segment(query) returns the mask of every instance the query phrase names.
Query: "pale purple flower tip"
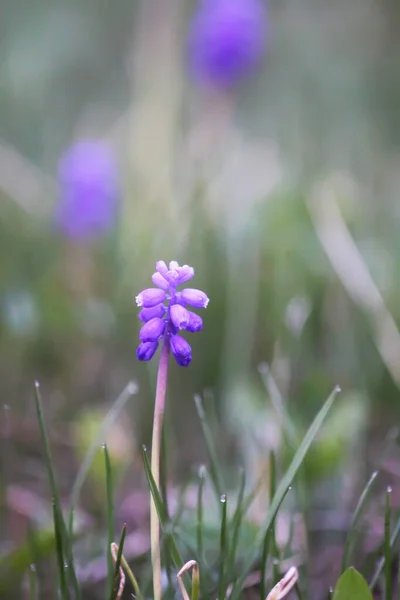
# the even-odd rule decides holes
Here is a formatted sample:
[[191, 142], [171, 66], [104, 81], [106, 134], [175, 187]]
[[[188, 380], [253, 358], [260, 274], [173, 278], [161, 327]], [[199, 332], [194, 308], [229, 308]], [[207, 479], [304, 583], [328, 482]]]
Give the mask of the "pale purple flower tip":
[[189, 313], [181, 304], [175, 304], [170, 307], [170, 315], [172, 323], [179, 329], [186, 329], [189, 323], [190, 319]]
[[60, 192], [60, 199], [55, 209], [54, 220], [55, 226], [68, 237], [75, 239], [93, 237], [105, 234], [115, 225], [120, 194], [117, 168], [114, 156], [109, 146], [99, 140], [81, 140], [73, 145], [60, 159], [58, 177]]
[[186, 325], [186, 330], [190, 332], [196, 332], [200, 331], [203, 327], [203, 321], [201, 317], [195, 313], [190, 311], [187, 311], [189, 315], [189, 322], [187, 326]]
[[185, 367], [189, 365], [192, 359], [191, 347], [187, 341], [183, 338], [178, 335], [171, 335], [170, 342], [171, 350], [177, 363], [181, 366]]
[[163, 335], [165, 327], [165, 321], [159, 317], [155, 317], [144, 324], [140, 331], [139, 336], [142, 342], [153, 342], [157, 341]]
[[197, 289], [187, 288], [181, 291], [180, 298], [180, 302], [187, 304], [196, 308], [206, 308], [209, 302], [209, 299], [205, 293]]
[[136, 353], [138, 360], [143, 361], [149, 361], [154, 355], [157, 350], [158, 346], [158, 341], [156, 342], [144, 342], [140, 343], [137, 349]]
[[136, 298], [136, 302], [138, 306], [142, 306], [145, 308], [150, 308], [155, 306], [161, 303], [166, 299], [166, 295], [165, 291], [160, 289], [154, 288], [149, 288], [142, 291]]
[[160, 318], [164, 316], [166, 311], [166, 307], [162, 304], [160, 304], [150, 308], [143, 308], [140, 312], [138, 316], [138, 317], [142, 322], [146, 322], [153, 318], [158, 317]]
[[164, 277], [164, 276], [160, 274], [162, 273], [156, 272], [152, 275], [152, 280], [153, 284], [162, 289], [166, 291], [170, 289], [170, 284]]
[[199, 5], [193, 16], [189, 32], [189, 54], [191, 70], [195, 78], [202, 83], [210, 83], [218, 87], [228, 87], [235, 84], [256, 67], [262, 56], [265, 46], [267, 18], [264, 3], [260, 0], [200, 0]]

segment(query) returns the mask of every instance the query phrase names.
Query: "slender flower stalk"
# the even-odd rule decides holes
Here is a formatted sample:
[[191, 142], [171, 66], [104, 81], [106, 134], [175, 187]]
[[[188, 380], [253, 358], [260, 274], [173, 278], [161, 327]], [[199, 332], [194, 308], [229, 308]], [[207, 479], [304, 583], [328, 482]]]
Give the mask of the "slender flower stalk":
[[[160, 356], [157, 379], [152, 436], [151, 465], [152, 474], [158, 489], [160, 486], [160, 462], [162, 435], [166, 393], [168, 374], [168, 366], [170, 351], [169, 338], [165, 337]], [[156, 508], [153, 498], [151, 497], [150, 518], [151, 540], [151, 553], [153, 569], [153, 578], [154, 600], [160, 600], [162, 595], [161, 567], [160, 544], [160, 525]]]
[[[181, 266], [175, 261], [171, 261], [168, 267], [162, 260], [156, 263], [156, 271], [152, 277], [153, 284], [158, 287], [145, 289], [136, 298], [137, 305], [142, 307], [138, 318], [144, 323], [139, 334], [140, 343], [137, 349], [137, 358], [142, 361], [151, 360], [157, 350], [160, 340], [162, 345], [158, 370], [153, 422], [151, 462], [151, 469], [157, 488], [160, 488], [160, 460], [163, 424], [168, 373], [169, 355], [172, 353], [178, 365], [188, 367], [192, 359], [191, 347], [187, 341], [179, 335], [180, 329], [195, 333], [203, 328], [203, 320], [196, 314], [187, 310], [186, 306], [205, 308], [209, 301], [205, 293], [200, 290], [189, 288], [177, 292], [177, 287], [193, 278], [195, 270], [187, 265]], [[162, 592], [160, 542], [160, 524], [154, 501], [151, 496], [150, 518], [154, 600], [161, 600]]]

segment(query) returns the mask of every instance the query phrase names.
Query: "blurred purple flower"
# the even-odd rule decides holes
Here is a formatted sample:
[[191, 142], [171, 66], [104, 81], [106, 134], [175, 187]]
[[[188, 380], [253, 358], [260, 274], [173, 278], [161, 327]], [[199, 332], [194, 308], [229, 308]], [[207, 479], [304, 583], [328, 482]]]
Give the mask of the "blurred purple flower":
[[217, 87], [230, 87], [239, 81], [258, 64], [264, 50], [267, 31], [267, 21], [266, 10], [262, 0], [200, 0], [200, 4], [192, 19], [189, 32], [189, 59], [192, 72], [196, 79], [203, 83], [211, 84]]
[[[149, 288], [142, 291], [136, 298], [137, 305], [143, 307], [139, 314], [139, 318], [144, 324], [141, 328], [139, 335], [141, 342], [137, 350], [137, 358], [142, 361], [148, 361], [153, 357], [162, 338], [169, 343], [172, 353], [177, 363], [181, 366], [188, 366], [192, 359], [191, 348], [188, 342], [178, 334], [178, 330], [186, 330], [190, 332], [196, 332], [202, 330], [203, 322], [200, 316], [186, 309], [187, 305], [205, 309], [210, 301], [204, 292], [198, 289], [186, 288], [179, 292], [176, 288], [194, 277], [194, 269], [187, 265], [180, 266], [176, 261], [171, 261], [168, 266], [162, 261], [157, 261], [156, 266], [156, 271], [151, 278], [156, 288]], [[168, 301], [165, 307], [164, 301]]]
[[112, 151], [106, 143], [96, 140], [81, 140], [71, 146], [67, 152], [60, 158], [58, 175], [60, 190], [60, 199], [55, 212], [55, 226], [68, 237], [74, 239], [89, 238], [104, 235], [115, 225], [119, 193], [117, 166]]

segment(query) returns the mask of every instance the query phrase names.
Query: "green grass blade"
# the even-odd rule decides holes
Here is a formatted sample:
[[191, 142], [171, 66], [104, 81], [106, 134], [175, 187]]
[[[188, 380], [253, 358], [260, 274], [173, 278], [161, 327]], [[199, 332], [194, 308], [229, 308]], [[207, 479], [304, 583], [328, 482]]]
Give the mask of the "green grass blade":
[[390, 503], [392, 489], [388, 486], [386, 494], [385, 511], [384, 536], [384, 545], [385, 567], [385, 596], [386, 600], [392, 600], [392, 579], [391, 572], [392, 562], [391, 543], [390, 539], [391, 519], [391, 501]]
[[[265, 587], [268, 556], [271, 548], [272, 552], [273, 580], [272, 587], [276, 585], [280, 579], [279, 575], [278, 566], [275, 561], [276, 548], [275, 529], [275, 520], [271, 523], [271, 528], [268, 530], [264, 539], [263, 546], [261, 570], [260, 595], [260, 599], [264, 600], [266, 596], [266, 591]], [[276, 491], [276, 461], [274, 452], [270, 451], [269, 470], [269, 497], [271, 502], [275, 495]]]
[[375, 482], [377, 479], [378, 471], [373, 472], [364, 489], [361, 495], [353, 515], [346, 540], [343, 555], [341, 572], [343, 573], [350, 565], [349, 563], [351, 554], [355, 543], [355, 532], [368, 501]]
[[239, 492], [234, 515], [232, 519], [231, 528], [232, 532], [230, 546], [228, 564], [228, 572], [231, 574], [234, 568], [236, 557], [236, 553], [238, 545], [241, 522], [242, 522], [243, 512], [244, 495], [246, 482], [246, 477], [245, 470], [241, 469], [240, 475]]
[[219, 571], [218, 592], [218, 600], [224, 600], [226, 591], [225, 572], [226, 562], [228, 547], [227, 520], [227, 495], [222, 495], [220, 500], [221, 506], [221, 518], [220, 541]]
[[119, 542], [117, 555], [114, 568], [113, 586], [111, 592], [110, 596], [110, 600], [116, 600], [118, 592], [119, 587], [118, 582], [120, 576], [120, 572], [121, 562], [123, 550], [126, 534], [126, 526], [124, 523], [122, 530], [121, 536]]
[[112, 469], [107, 446], [104, 442], [102, 446], [104, 455], [106, 480], [107, 518], [107, 580], [108, 584], [107, 589], [107, 597], [108, 599], [113, 589], [114, 568], [111, 550], [111, 545], [114, 540], [114, 505], [113, 496], [112, 473]]
[[[384, 569], [386, 561], [384, 555], [379, 562], [369, 585], [370, 589], [373, 590], [377, 584], [381, 575], [383, 569]], [[392, 551], [400, 535], [400, 519], [398, 519], [391, 535], [390, 540], [390, 547]], [[383, 544], [383, 550], [385, 553], [385, 548]]]
[[68, 517], [68, 527], [70, 536], [73, 530], [74, 511], [77, 504], [82, 487], [86, 480], [94, 459], [99, 448], [106, 437], [108, 430], [114, 423], [127, 402], [132, 395], [136, 393], [137, 387], [134, 382], [130, 382], [115, 401], [111, 408], [103, 420], [87, 452], [79, 470], [71, 491], [70, 500], [70, 507]]
[[123, 568], [126, 572], [131, 583], [134, 591], [135, 597], [138, 600], [144, 600], [144, 598], [141, 592], [137, 581], [125, 558], [124, 557], [122, 553], [121, 556], [121, 564]]
[[206, 469], [203, 464], [199, 469], [199, 479], [197, 499], [197, 516], [196, 529], [197, 551], [198, 556], [200, 561], [203, 561], [204, 553], [203, 528], [203, 495], [205, 480]]
[[151, 471], [150, 463], [147, 454], [147, 450], [145, 446], [142, 446], [142, 455], [147, 478], [152, 496], [164, 535], [170, 538], [169, 550], [171, 553], [171, 558], [177, 569], [179, 569], [183, 566], [184, 562], [180, 555], [176, 541], [172, 531], [172, 525], [168, 517], [165, 507]]
[[63, 550], [62, 533], [62, 526], [60, 523], [60, 518], [58, 512], [57, 507], [55, 502], [53, 502], [53, 515], [55, 535], [56, 545], [56, 550], [58, 569], [60, 590], [62, 599], [67, 600], [70, 598], [66, 579], [65, 562], [64, 554]]
[[54, 503], [54, 508], [61, 537], [63, 552], [68, 563], [68, 571], [74, 591], [75, 596], [77, 600], [81, 600], [81, 594], [75, 570], [71, 544], [71, 541], [66, 528], [63, 516], [61, 504], [55, 474], [51, 452], [43, 414], [39, 383], [35, 381], [35, 400], [37, 417], [39, 425], [42, 442], [45, 454], [46, 463], [51, 490]]
[[298, 600], [303, 600], [303, 594], [302, 594], [300, 586], [298, 582], [297, 581], [294, 587], [295, 592], [297, 596]]
[[194, 399], [196, 408], [201, 424], [204, 437], [206, 443], [206, 447], [210, 463], [209, 468], [210, 475], [214, 490], [218, 500], [221, 498], [223, 492], [222, 475], [217, 456], [217, 454], [212, 433], [206, 416], [202, 399], [199, 395], [196, 395]]
[[281, 503], [293, 481], [313, 441], [317, 435], [325, 419], [330, 411], [341, 388], [336, 387], [316, 416], [304, 438], [283, 478], [280, 483], [270, 506], [266, 517], [255, 540], [254, 547], [249, 553], [244, 563], [241, 573], [237, 579], [231, 596], [231, 600], [238, 600], [240, 592], [246, 577], [257, 558], [259, 550], [264, 540], [266, 534], [272, 524]]
[[31, 564], [29, 570], [29, 600], [37, 600], [37, 573], [35, 564]]

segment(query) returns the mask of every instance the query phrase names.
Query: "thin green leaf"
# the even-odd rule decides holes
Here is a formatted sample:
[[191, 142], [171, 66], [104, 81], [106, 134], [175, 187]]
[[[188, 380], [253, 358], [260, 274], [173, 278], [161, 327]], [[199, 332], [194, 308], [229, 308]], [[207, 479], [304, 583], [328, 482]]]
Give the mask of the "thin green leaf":
[[60, 522], [60, 517], [58, 513], [56, 504], [57, 503], [53, 502], [53, 515], [55, 535], [56, 545], [56, 551], [58, 568], [59, 580], [61, 595], [63, 600], [69, 600], [70, 596], [66, 579], [65, 565], [65, 561], [63, 549], [62, 534], [62, 526]]
[[355, 532], [368, 501], [375, 482], [378, 475], [378, 471], [373, 472], [364, 489], [361, 495], [353, 515], [347, 536], [344, 549], [342, 561], [342, 574], [349, 565], [350, 557], [355, 544]]
[[[377, 584], [381, 575], [383, 569], [384, 569], [386, 561], [385, 562], [385, 557], [382, 557], [378, 564], [375, 572], [373, 576], [369, 585], [370, 589], [373, 590]], [[392, 534], [390, 538], [390, 547], [393, 551], [394, 544], [395, 545], [400, 534], [400, 518], [399, 518], [393, 530]], [[383, 544], [383, 551], [385, 549]]]
[[196, 529], [197, 549], [197, 553], [200, 560], [203, 560], [204, 554], [203, 531], [203, 495], [206, 469], [203, 464], [199, 469], [199, 479], [197, 499], [197, 518]]
[[123, 550], [126, 534], [126, 524], [124, 524], [122, 530], [121, 536], [119, 542], [117, 555], [115, 563], [114, 570], [113, 585], [110, 596], [110, 600], [116, 600], [118, 592], [119, 587], [118, 582], [120, 575], [121, 561]]
[[237, 547], [238, 547], [239, 536], [243, 513], [244, 493], [245, 492], [246, 478], [245, 470], [241, 468], [240, 476], [240, 480], [238, 497], [235, 512], [232, 519], [231, 527], [232, 531], [228, 563], [228, 572], [232, 573], [235, 564]]
[[29, 570], [29, 600], [37, 600], [37, 577], [36, 566], [33, 564], [31, 564]]
[[114, 540], [114, 506], [113, 495], [112, 474], [112, 470], [107, 445], [104, 443], [102, 447], [104, 452], [105, 468], [106, 479], [107, 519], [107, 579], [108, 583], [107, 590], [107, 597], [108, 599], [113, 589], [114, 568], [111, 550], [111, 545]]
[[220, 540], [219, 572], [218, 589], [218, 600], [224, 600], [226, 591], [225, 570], [228, 547], [227, 524], [227, 497], [224, 493], [220, 498], [221, 510], [221, 517]]
[[370, 590], [367, 583], [360, 573], [357, 572], [354, 568], [350, 567], [343, 573], [337, 582], [333, 596], [333, 600], [373, 600]]
[[324, 421], [332, 407], [337, 396], [340, 391], [340, 387], [336, 387], [316, 416], [278, 487], [274, 498], [270, 506], [266, 517], [261, 527], [254, 544], [254, 548], [249, 553], [244, 563], [241, 573], [237, 579], [232, 593], [231, 600], [237, 600], [246, 577], [257, 558], [259, 550], [267, 532], [271, 526], [282, 501], [293, 481], [311, 445], [318, 433]]
[[68, 571], [72, 584], [75, 596], [77, 600], [81, 600], [82, 596], [80, 590], [75, 570], [72, 548], [71, 536], [69, 536], [64, 521], [58, 488], [56, 482], [55, 474], [52, 457], [43, 414], [39, 383], [35, 381], [35, 400], [37, 416], [41, 435], [41, 438], [45, 454], [47, 470], [54, 504], [54, 508], [61, 537], [63, 552], [68, 563]]
[[297, 581], [294, 587], [295, 592], [297, 596], [298, 600], [303, 600], [303, 594], [302, 594], [300, 586], [298, 582]]
[[79, 470], [71, 491], [70, 500], [70, 505], [68, 517], [68, 527], [70, 535], [73, 530], [74, 513], [82, 487], [86, 480], [94, 459], [99, 448], [106, 437], [109, 429], [114, 424], [120, 413], [131, 396], [136, 393], [137, 387], [134, 382], [130, 382], [115, 401], [107, 414], [104, 418], [87, 452]]
[[135, 596], [137, 600], [144, 600], [144, 598], [141, 592], [137, 581], [125, 558], [124, 557], [122, 553], [121, 556], [121, 563], [123, 568], [126, 572], [131, 582], [134, 592]]
[[219, 464], [213, 436], [210, 428], [204, 408], [202, 399], [198, 394], [194, 398], [197, 411], [201, 424], [206, 444], [207, 451], [210, 463], [209, 470], [211, 479], [217, 499], [219, 500], [222, 495], [222, 491], [223, 487], [222, 482], [222, 473]]
[[159, 491], [157, 487], [151, 470], [146, 447], [142, 446], [142, 455], [147, 478], [152, 496], [164, 535], [170, 537], [170, 545], [169, 549], [171, 553], [171, 557], [174, 564], [179, 569], [183, 566], [184, 562], [179, 552], [172, 530], [172, 525], [169, 519]]
[[386, 494], [385, 511], [384, 536], [384, 545], [385, 567], [385, 593], [386, 600], [392, 600], [392, 580], [391, 571], [392, 563], [391, 556], [392, 558], [391, 547], [390, 535], [391, 523], [391, 506], [390, 501], [392, 489], [388, 486]]
[[[260, 600], [264, 600], [266, 596], [266, 590], [265, 586], [266, 582], [266, 578], [267, 566], [270, 549], [272, 550], [273, 586], [277, 584], [280, 578], [278, 566], [275, 560], [276, 551], [275, 528], [275, 520], [271, 523], [271, 527], [267, 532], [263, 544], [260, 589]], [[276, 464], [275, 455], [271, 450], [270, 454], [269, 467], [269, 497], [271, 503], [276, 491]]]

